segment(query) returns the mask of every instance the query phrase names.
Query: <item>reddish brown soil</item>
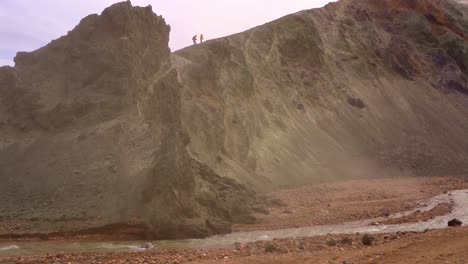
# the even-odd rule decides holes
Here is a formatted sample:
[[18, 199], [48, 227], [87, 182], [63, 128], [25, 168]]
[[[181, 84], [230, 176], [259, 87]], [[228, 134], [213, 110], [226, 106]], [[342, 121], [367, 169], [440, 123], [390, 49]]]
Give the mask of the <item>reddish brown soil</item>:
[[468, 227], [430, 231], [423, 233], [416, 233], [410, 232], [394, 234], [385, 234], [373, 236], [374, 242], [369, 246], [363, 245], [362, 240], [364, 234], [343, 236], [325, 236], [309, 238], [275, 240], [270, 242], [265, 241], [245, 244], [240, 244], [228, 249], [196, 250], [159, 250], [144, 252], [97, 254], [88, 253], [78, 254], [59, 254], [40, 256], [0, 258], [0, 263], [85, 263], [112, 263], [116, 264], [133, 263], [201, 263], [207, 264], [224, 263], [324, 263], [328, 264], [357, 263], [456, 263], [465, 264], [468, 257], [466, 249], [468, 245]]
[[[259, 220], [258, 224], [238, 225], [234, 226], [234, 230], [239, 231], [276, 229], [328, 224], [335, 224], [350, 221], [389, 216], [387, 215], [413, 209], [419, 204], [415, 202], [427, 199], [450, 190], [468, 188], [468, 179], [460, 177], [436, 177], [424, 178], [401, 178], [366, 180], [357, 180], [311, 185], [293, 189], [281, 190], [268, 194], [268, 198], [281, 200], [287, 206], [271, 206], [267, 209], [266, 214], [260, 212], [255, 215]], [[435, 216], [438, 212], [433, 212]]]
[[[0, 258], [0, 263], [328, 263], [458, 263], [467, 263], [468, 227], [463, 227], [419, 233], [412, 232], [376, 235], [372, 246], [363, 246], [362, 237], [366, 234], [344, 235], [335, 235], [305, 238], [275, 240], [271, 242], [263, 241], [244, 244], [235, 244], [225, 249], [155, 250], [144, 252], [60, 254]], [[301, 187], [296, 189], [282, 190], [268, 194], [269, 199], [278, 199], [268, 209], [269, 215], [258, 213], [261, 222], [251, 225], [237, 225], [236, 230], [257, 230], [342, 222], [359, 219], [382, 216], [414, 208], [419, 201], [453, 189], [468, 189], [468, 181], [461, 177], [431, 177], [429, 178], [402, 178], [371, 180], [358, 180], [321, 184]], [[431, 218], [436, 215], [443, 214], [451, 209], [451, 205], [443, 204], [430, 211], [396, 219], [397, 223], [408, 221], [412, 222]], [[100, 229], [101, 233], [50, 238], [70, 240], [78, 238], [96, 240], [110, 238], [106, 234], [115, 233], [115, 230]], [[286, 206], [279, 206], [282, 202]]]
[[[362, 235], [348, 237], [352, 243], [328, 243], [333, 239], [338, 240], [342, 237], [322, 237], [311, 239], [299, 240], [295, 239], [275, 242], [278, 247], [291, 249], [289, 253], [276, 252], [268, 253], [260, 249], [257, 253], [250, 256], [239, 256], [222, 263], [293, 263], [336, 264], [351, 263], [355, 264], [406, 263], [455, 263], [466, 264], [468, 259], [468, 252], [466, 248], [468, 245], [468, 227], [444, 230], [430, 231], [426, 233], [401, 233], [397, 235], [383, 235], [375, 236], [376, 242], [373, 246], [363, 246], [361, 241]], [[300, 244], [302, 242], [316, 246], [308, 247], [302, 251], [296, 246], [288, 246]], [[209, 260], [207, 261], [200, 261], [196, 263], [220, 263], [215, 260]]]

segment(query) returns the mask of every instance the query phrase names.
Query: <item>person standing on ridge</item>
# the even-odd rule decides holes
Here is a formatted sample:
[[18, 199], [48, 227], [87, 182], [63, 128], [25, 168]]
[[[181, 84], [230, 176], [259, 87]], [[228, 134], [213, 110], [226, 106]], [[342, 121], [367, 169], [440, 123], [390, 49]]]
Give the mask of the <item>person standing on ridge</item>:
[[194, 35], [192, 39], [193, 41], [194, 46], [196, 43], [197, 45], [197, 35]]
[[204, 39], [204, 35], [202, 33], [200, 36], [200, 43], [203, 43]]

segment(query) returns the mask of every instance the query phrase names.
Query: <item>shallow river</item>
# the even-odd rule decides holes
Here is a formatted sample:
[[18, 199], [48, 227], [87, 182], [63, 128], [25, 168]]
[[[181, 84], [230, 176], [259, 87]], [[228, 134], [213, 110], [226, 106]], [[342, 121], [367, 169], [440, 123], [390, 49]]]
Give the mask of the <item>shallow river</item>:
[[[439, 216], [424, 222], [389, 225], [371, 225], [371, 223], [383, 220], [385, 218], [379, 218], [334, 225], [319, 226], [263, 231], [239, 232], [202, 239], [197, 239], [166, 241], [150, 241], [154, 247], [152, 250], [159, 248], [194, 248], [217, 247], [229, 246], [236, 242], [244, 243], [262, 240], [270, 240], [274, 238], [306, 237], [333, 234], [372, 233], [392, 233], [400, 231], [423, 231], [427, 229], [437, 229], [446, 228], [449, 220], [456, 218], [465, 223], [468, 223], [468, 189], [466, 190], [458, 190], [439, 195], [425, 202], [420, 203], [420, 207], [412, 211], [395, 214], [390, 216], [390, 218], [398, 218], [403, 216], [412, 214], [416, 210], [424, 211], [428, 211], [441, 203], [453, 202], [454, 206], [451, 213], [443, 216]], [[94, 252], [104, 252], [127, 251], [141, 250], [139, 246], [149, 242], [148, 241], [114, 242], [90, 242], [86, 241], [74, 242], [52, 242], [28, 242], [13, 244], [0, 244], [0, 256], [9, 256], [51, 253]]]

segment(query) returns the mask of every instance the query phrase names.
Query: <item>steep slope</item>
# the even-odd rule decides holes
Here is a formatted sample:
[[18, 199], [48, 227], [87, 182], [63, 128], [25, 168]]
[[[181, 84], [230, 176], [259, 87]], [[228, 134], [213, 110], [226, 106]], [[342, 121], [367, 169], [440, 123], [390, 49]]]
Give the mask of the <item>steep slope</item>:
[[[49, 223], [51, 229], [84, 228], [138, 219], [144, 222], [152, 235], [157, 238], [196, 237], [229, 231], [229, 223], [251, 221], [249, 213], [257, 200], [251, 188], [258, 191], [310, 182], [363, 176], [461, 174], [468, 172], [468, 99], [467, 76], [468, 54], [468, 8], [450, 0], [342, 0], [322, 8], [300, 12], [242, 33], [184, 49], [171, 54], [168, 47], [169, 27], [150, 8], [132, 7], [128, 1], [112, 6], [99, 15], [89, 16], [67, 35], [34, 52], [17, 54], [15, 67], [0, 68], [0, 197], [0, 216], [40, 220]], [[79, 219], [80, 225], [66, 224]]]
[[401, 174], [457, 174], [466, 172], [468, 152], [467, 123], [468, 90], [466, 84], [467, 45], [466, 36], [467, 29], [466, 8], [450, 1], [399, 1], [343, 0], [320, 9], [304, 11], [242, 33], [179, 51], [172, 56], [181, 80], [183, 104], [182, 120], [191, 138], [189, 149], [192, 155], [221, 174], [260, 186], [297, 184], [314, 180]]

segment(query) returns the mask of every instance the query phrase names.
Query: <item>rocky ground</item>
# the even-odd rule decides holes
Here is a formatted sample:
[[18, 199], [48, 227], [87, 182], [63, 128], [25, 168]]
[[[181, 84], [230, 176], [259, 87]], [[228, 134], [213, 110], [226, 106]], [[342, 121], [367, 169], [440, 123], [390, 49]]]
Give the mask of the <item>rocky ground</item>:
[[[468, 182], [466, 178], [456, 177], [432, 177], [428, 178], [420, 177], [418, 178], [395, 178], [368, 180], [356, 180], [310, 185], [299, 188], [275, 191], [267, 195], [272, 203], [266, 210], [257, 213], [256, 217], [260, 220], [257, 224], [236, 225], [233, 230], [240, 231], [276, 229], [340, 223], [349, 221], [382, 217], [395, 213], [413, 209], [418, 205], [414, 201], [427, 199], [450, 190], [468, 188]], [[422, 219], [426, 220], [432, 216], [445, 214], [450, 208], [442, 205], [424, 214], [415, 214], [408, 217], [415, 221]], [[392, 219], [393, 222], [400, 219]]]
[[[341, 236], [327, 236], [298, 239], [286, 239], [235, 245], [234, 248], [210, 250], [159, 250], [144, 252], [117, 253], [105, 254], [56, 254], [41, 256], [5, 258], [0, 259], [1, 263], [117, 263], [121, 264], [138, 263], [229, 263], [324, 263], [328, 264], [375, 263], [454, 263], [467, 264], [468, 253], [465, 249], [468, 244], [468, 228], [464, 227], [445, 230], [430, 231], [423, 233], [415, 233], [409, 232], [394, 234], [384, 234], [376, 236], [357, 235]], [[370, 245], [363, 245], [366, 240], [372, 241]]]
[[371, 223], [374, 225], [383, 224], [387, 225], [405, 223], [413, 223], [417, 222], [430, 220], [436, 216], [445, 215], [451, 212], [453, 208], [453, 203], [441, 203], [432, 209], [428, 211], [424, 211], [417, 210], [412, 214], [407, 216], [403, 216], [399, 218], [395, 218], [384, 220], [386, 221]]
[[[412, 232], [402, 232], [395, 234], [368, 235], [364, 234], [318, 236], [320, 237], [283, 239], [240, 244], [235, 244], [228, 248], [196, 249], [154, 249], [144, 252], [112, 253], [53, 254], [45, 255], [0, 258], [0, 263], [221, 263], [396, 263], [465, 263], [468, 256], [465, 249], [468, 244], [468, 228], [461, 227], [442, 230], [432, 230], [420, 233]], [[272, 229], [333, 223], [384, 216], [389, 214], [414, 208], [418, 202], [450, 190], [468, 188], [468, 179], [460, 177], [430, 177], [426, 178], [402, 178], [371, 180], [358, 180], [312, 185], [294, 189], [276, 191], [267, 195], [271, 205], [262, 213], [258, 213], [259, 222], [251, 225], [236, 225], [235, 230], [253, 230]], [[416, 212], [410, 216], [389, 220], [393, 223], [414, 222], [429, 219], [437, 215], [443, 215], [451, 210], [451, 204], [442, 204], [427, 213]], [[68, 242], [78, 239], [105, 239], [109, 237], [104, 234], [91, 236], [79, 236], [64, 238], [57, 237], [49, 239], [61, 239]], [[3, 240], [2, 244], [19, 244], [18, 239]]]

